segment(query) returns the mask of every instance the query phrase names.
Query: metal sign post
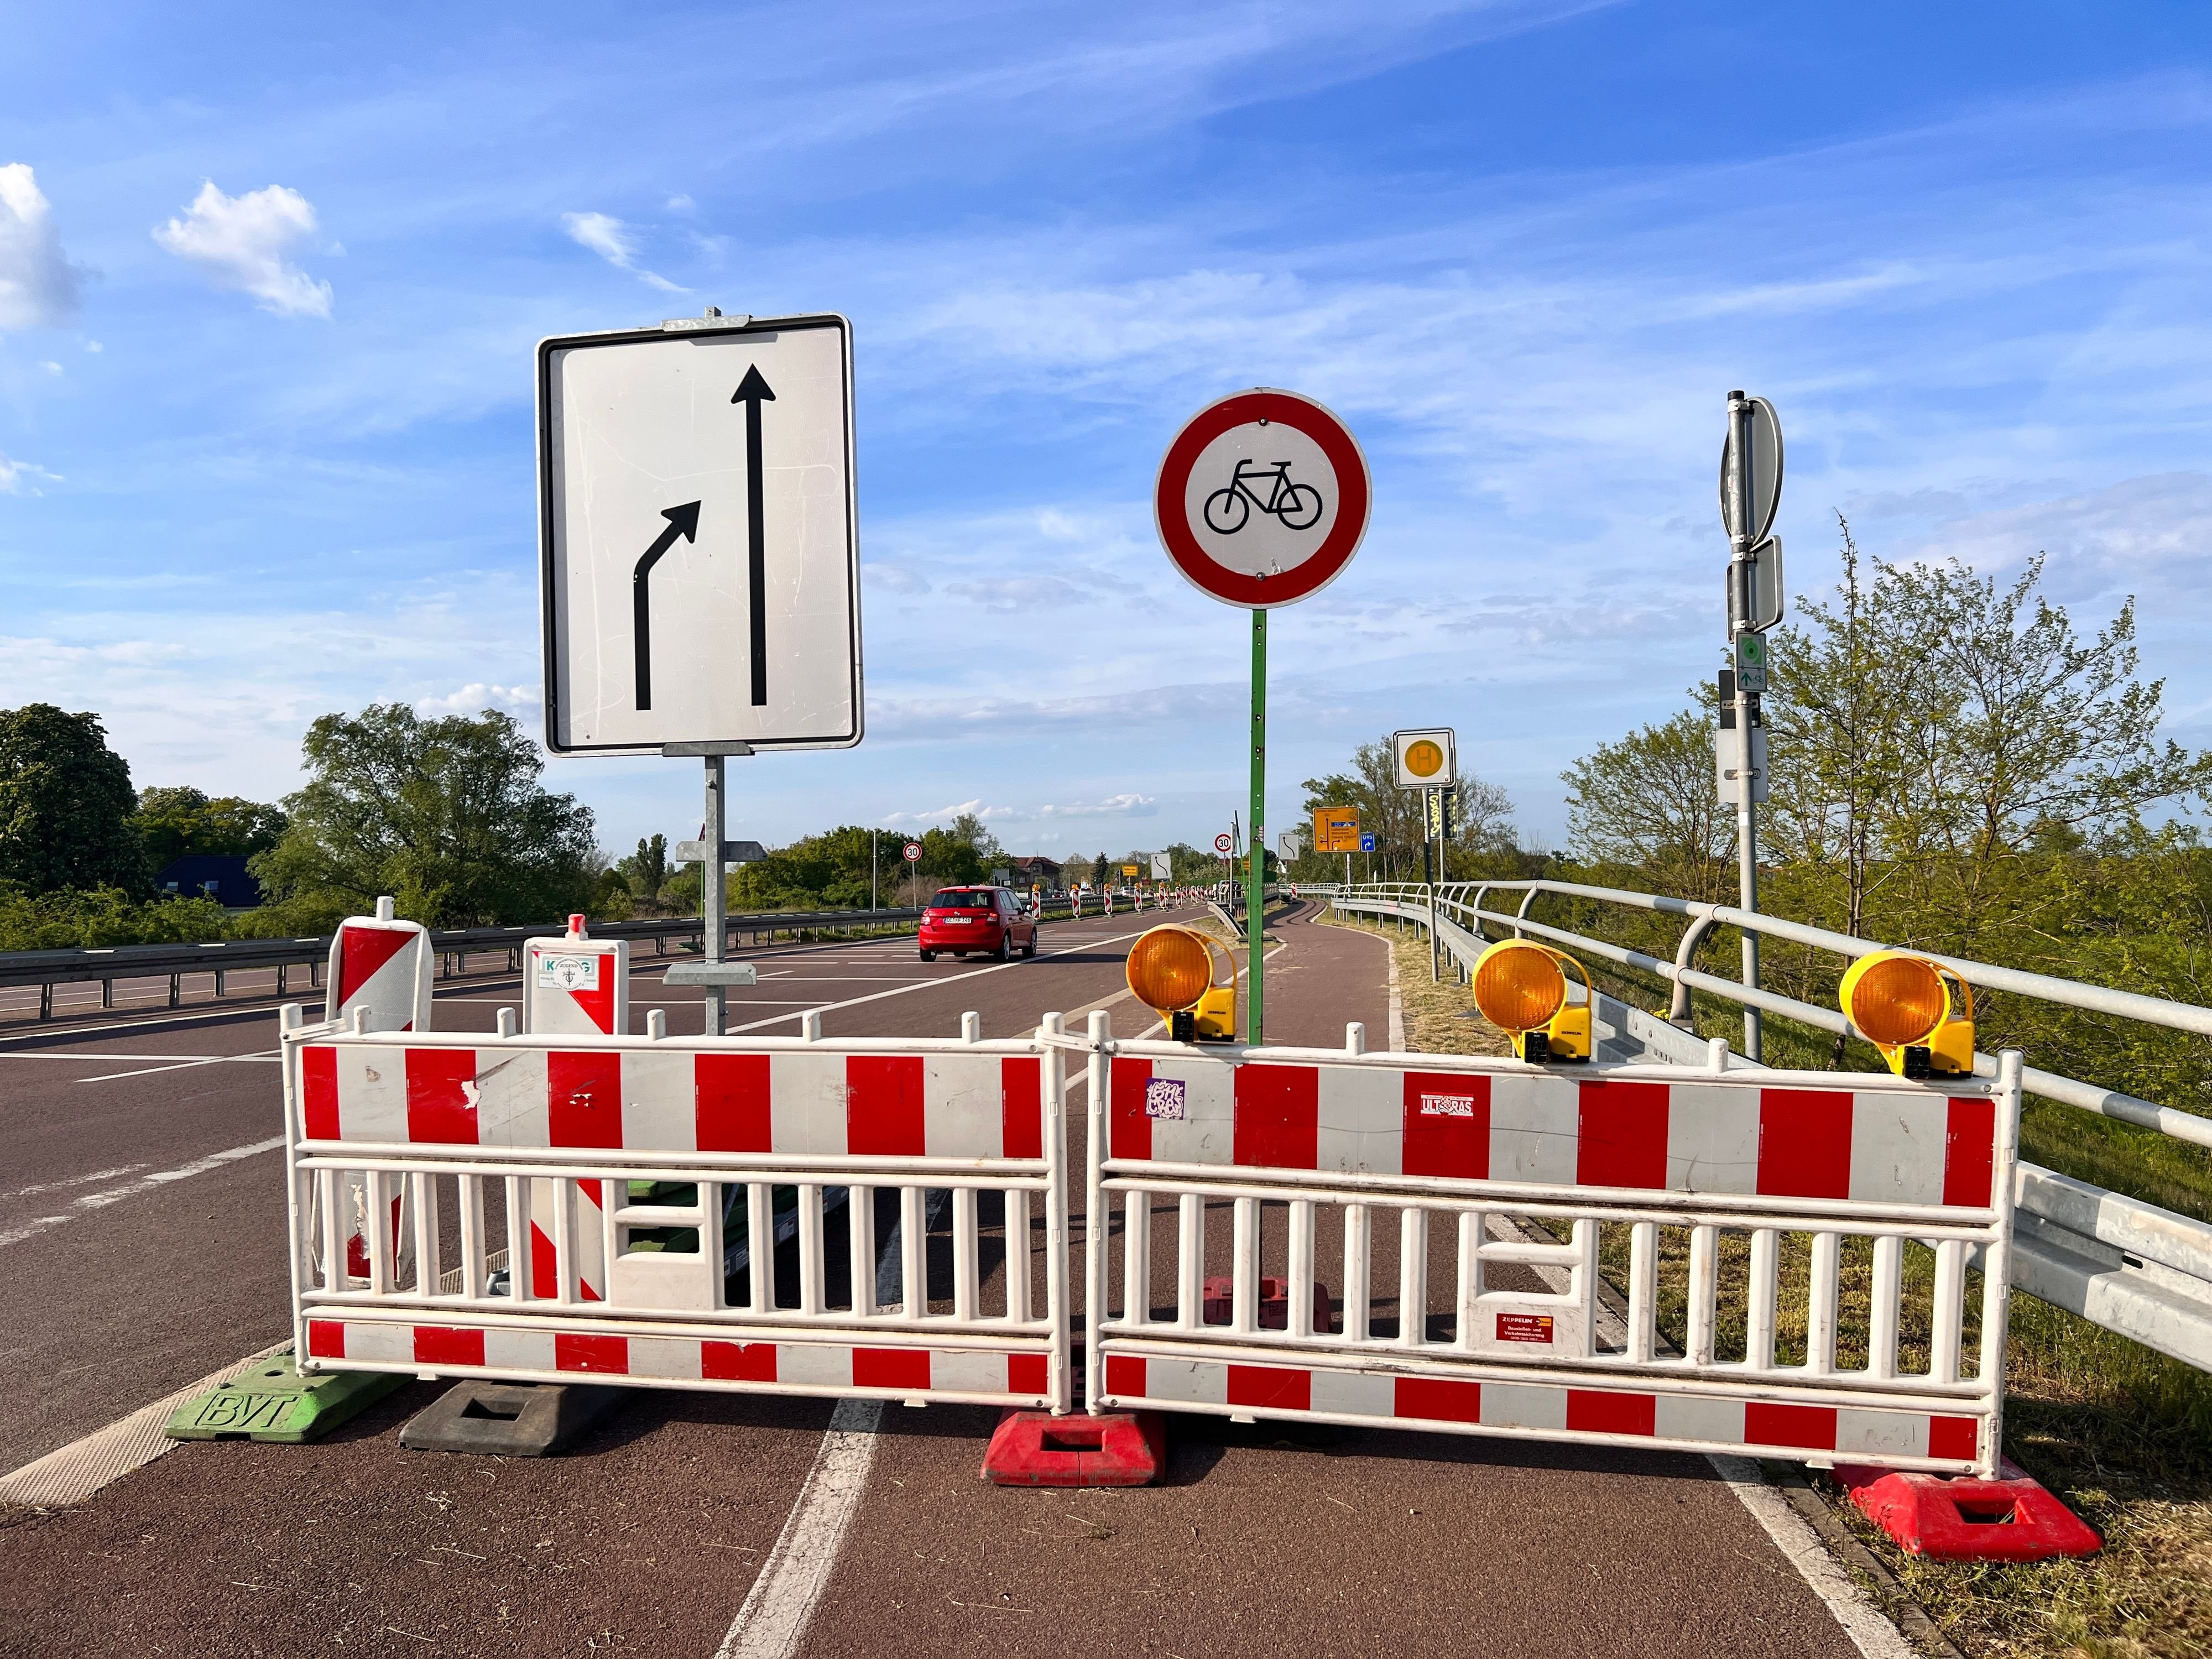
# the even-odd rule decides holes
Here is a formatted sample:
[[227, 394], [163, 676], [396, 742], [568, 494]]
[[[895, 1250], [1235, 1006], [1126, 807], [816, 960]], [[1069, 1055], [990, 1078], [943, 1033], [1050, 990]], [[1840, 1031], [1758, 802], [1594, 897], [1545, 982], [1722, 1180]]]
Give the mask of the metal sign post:
[[[1759, 698], [1765, 687], [1766, 657], [1764, 647], [1759, 557], [1778, 511], [1784, 461], [1779, 421], [1771, 404], [1736, 389], [1728, 396], [1729, 426], [1721, 468], [1721, 515], [1731, 541], [1728, 620], [1735, 672], [1735, 729], [1738, 756], [1736, 793], [1740, 907], [1748, 913], [1758, 910], [1755, 804], [1754, 729], [1760, 721]], [[1756, 933], [1742, 933], [1741, 981], [1754, 989], [1759, 983], [1759, 940]], [[1744, 1012], [1744, 1053], [1754, 1063], [1764, 1058], [1760, 1013], [1748, 1006]], [[1779, 615], [1779, 546], [1772, 552], [1772, 611]]]
[[1250, 611], [1252, 686], [1249, 751], [1251, 828], [1246, 880], [1249, 1044], [1264, 1043], [1264, 875], [1267, 611], [1310, 598], [1342, 574], [1364, 538], [1372, 489], [1364, 454], [1346, 425], [1326, 407], [1297, 393], [1255, 388], [1224, 398], [1198, 411], [1179, 431], [1162, 459], [1155, 489], [1155, 524], [1171, 562], [1194, 586], [1218, 601]]

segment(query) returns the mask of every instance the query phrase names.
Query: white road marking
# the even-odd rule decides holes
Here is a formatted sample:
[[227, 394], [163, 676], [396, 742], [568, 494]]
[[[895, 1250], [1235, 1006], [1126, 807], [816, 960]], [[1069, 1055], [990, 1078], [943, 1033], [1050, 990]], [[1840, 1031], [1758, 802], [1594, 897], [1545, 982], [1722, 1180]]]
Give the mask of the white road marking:
[[1755, 1461], [1711, 1453], [1708, 1461], [1813, 1591], [1825, 1603], [1850, 1641], [1866, 1659], [1916, 1659], [1916, 1650], [1834, 1559], [1815, 1530], [1779, 1493], [1764, 1482]]
[[274, 1051], [236, 1055], [198, 1056], [164, 1054], [64, 1051], [60, 1052], [0, 1051], [0, 1060], [51, 1060], [113, 1063], [119, 1060], [143, 1060], [162, 1061], [183, 1061], [222, 1060], [278, 1063], [282, 1056]]
[[[173, 1064], [161, 1065], [120, 1073], [107, 1073], [76, 1079], [81, 1083], [98, 1082], [143, 1076], [165, 1072], [228, 1063], [242, 1060], [267, 1062], [280, 1060], [282, 1056], [263, 1055], [199, 1057]], [[111, 1062], [120, 1056], [106, 1056]], [[135, 1055], [129, 1058], [148, 1058]]]
[[881, 1401], [841, 1400], [787, 1522], [718, 1650], [715, 1659], [787, 1659], [794, 1654], [830, 1577], [872, 1466], [884, 1408]]
[[35, 1219], [14, 1229], [0, 1232], [0, 1248], [39, 1236], [56, 1226], [134, 1196], [240, 1160], [283, 1147], [285, 1137], [280, 1136], [213, 1153], [168, 1170], [158, 1171], [125, 1184], [76, 1198], [68, 1211]]
[[21, 1198], [87, 1184], [131, 1174], [148, 1166], [142, 1162], [93, 1172], [82, 1176], [35, 1184], [1, 1194], [0, 1198]]

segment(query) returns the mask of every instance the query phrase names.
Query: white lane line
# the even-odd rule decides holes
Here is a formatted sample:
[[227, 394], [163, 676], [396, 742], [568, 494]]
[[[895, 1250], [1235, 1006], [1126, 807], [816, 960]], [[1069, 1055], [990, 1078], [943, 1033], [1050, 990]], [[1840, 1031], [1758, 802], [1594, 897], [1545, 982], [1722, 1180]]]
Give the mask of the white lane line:
[[[1027, 965], [1025, 959], [1017, 959], [868, 995], [835, 1003], [812, 1006], [807, 1012], [829, 1012], [938, 987]], [[1063, 950], [1042, 952], [1042, 960], [1139, 937], [1139, 933], [1127, 933], [1103, 938], [1093, 938]], [[782, 1015], [729, 1028], [728, 1035], [737, 1035], [793, 1018], [791, 1015]]]
[[720, 1646], [714, 1659], [791, 1659], [826, 1588], [865, 1488], [874, 1458], [884, 1407], [880, 1401], [848, 1399], [839, 1402], [787, 1522]]
[[113, 1063], [121, 1060], [171, 1061], [228, 1060], [279, 1064], [282, 1056], [274, 1051], [236, 1055], [201, 1056], [121, 1051], [92, 1052], [70, 1051], [45, 1052], [0, 1051], [0, 1060], [51, 1060]]
[[1917, 1650], [1837, 1562], [1814, 1529], [1779, 1492], [1765, 1484], [1753, 1460], [1709, 1453], [1708, 1461], [1813, 1591], [1828, 1608], [1848, 1638], [1865, 1659], [1917, 1659]]
[[77, 1176], [39, 1183], [0, 1194], [0, 1198], [15, 1199], [89, 1184], [95, 1182], [131, 1174], [148, 1166], [141, 1162], [96, 1171]]
[[14, 1229], [0, 1232], [0, 1248], [39, 1236], [56, 1226], [130, 1198], [228, 1164], [283, 1147], [285, 1137], [282, 1135], [216, 1152], [168, 1170], [158, 1171], [125, 1184], [76, 1198], [67, 1211], [35, 1219]]
[[[160, 1073], [243, 1060], [266, 1062], [281, 1059], [281, 1056], [262, 1055], [199, 1057], [172, 1064], [159, 1065], [121, 1073], [107, 1073], [76, 1079], [81, 1083], [91, 1083], [143, 1076]], [[137, 1055], [125, 1056], [110, 1055], [106, 1057], [111, 1064], [118, 1058], [149, 1058]]]

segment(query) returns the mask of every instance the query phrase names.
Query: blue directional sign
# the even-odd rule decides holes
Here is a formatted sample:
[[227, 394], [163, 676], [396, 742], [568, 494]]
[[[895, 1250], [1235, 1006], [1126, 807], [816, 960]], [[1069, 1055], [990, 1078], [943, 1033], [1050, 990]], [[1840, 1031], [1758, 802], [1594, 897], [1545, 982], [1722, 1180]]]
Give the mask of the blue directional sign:
[[1360, 850], [1364, 853], [1371, 853], [1376, 850], [1376, 839], [1373, 834], [1363, 834], [1360, 838]]

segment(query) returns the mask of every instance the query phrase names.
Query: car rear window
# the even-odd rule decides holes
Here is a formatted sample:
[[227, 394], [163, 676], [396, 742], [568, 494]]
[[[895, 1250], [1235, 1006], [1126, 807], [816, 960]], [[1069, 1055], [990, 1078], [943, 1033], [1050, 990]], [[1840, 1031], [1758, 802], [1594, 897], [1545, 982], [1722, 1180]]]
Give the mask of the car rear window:
[[931, 901], [931, 908], [995, 908], [995, 901], [992, 890], [940, 890]]

